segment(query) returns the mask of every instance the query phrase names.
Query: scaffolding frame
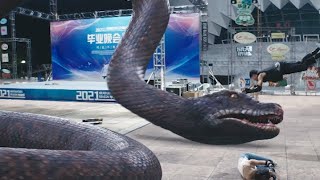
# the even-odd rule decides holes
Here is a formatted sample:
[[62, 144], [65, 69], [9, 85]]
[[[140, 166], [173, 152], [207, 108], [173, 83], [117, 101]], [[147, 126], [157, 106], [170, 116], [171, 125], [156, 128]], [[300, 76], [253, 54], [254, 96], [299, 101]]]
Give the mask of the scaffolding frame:
[[[109, 10], [68, 14], [63, 14], [59, 15], [58, 10], [58, 0], [49, 0], [49, 4], [50, 12], [46, 13], [42, 12], [21, 7], [18, 7], [10, 13], [11, 27], [11, 38], [3, 39], [5, 38], [0, 38], [0, 42], [12, 42], [12, 60], [13, 78], [17, 78], [17, 51], [16, 42], [25, 42], [27, 46], [27, 75], [29, 80], [32, 75], [31, 40], [24, 38], [16, 38], [15, 14], [19, 14], [49, 21], [60, 21], [81, 19], [110, 17], [129, 16], [133, 13], [132, 9]], [[192, 13], [200, 13], [201, 29], [201, 51], [208, 51], [208, 31], [207, 8], [207, 0], [189, 0], [194, 5], [180, 6], [171, 6], [169, 11], [173, 14]], [[165, 90], [165, 76], [166, 70], [165, 55], [165, 35], [161, 40], [161, 41], [154, 53], [153, 57], [153, 71], [148, 80], [148, 83], [153, 75], [154, 82], [154, 86], [163, 90]], [[201, 53], [200, 56], [201, 62], [203, 59], [203, 53]]]
[[154, 80], [154, 87], [158, 88], [162, 90], [165, 90], [166, 87], [165, 82], [165, 75], [166, 71], [165, 56], [166, 56], [165, 51], [165, 35], [164, 35], [161, 40], [159, 45], [157, 47], [153, 55], [153, 71], [148, 79], [147, 84], [150, 80], [152, 76]]
[[[264, 42], [262, 42], [257, 39], [257, 41], [249, 45], [255, 47], [257, 50], [255, 54], [257, 58], [253, 59], [251, 58], [249, 59], [238, 57], [237, 56], [234, 48], [233, 52], [234, 62], [234, 68], [233, 69], [235, 73], [233, 74], [228, 74], [227, 69], [231, 67], [227, 57], [223, 58], [225, 60], [220, 60], [216, 59], [207, 62], [213, 64], [214, 69], [225, 69], [221, 75], [231, 76], [236, 77], [247, 77], [247, 71], [243, 75], [241, 71], [242, 67], [251, 67], [258, 70], [262, 67], [263, 69], [275, 64], [276, 62], [275, 60], [271, 60], [271, 56], [267, 53], [265, 48], [274, 43], [282, 43], [290, 47], [290, 51], [286, 55], [286, 62], [293, 62], [300, 61], [302, 57], [306, 54], [312, 52], [317, 45], [318, 40], [314, 41], [314, 34], [309, 34], [297, 35], [292, 32], [292, 28], [286, 28], [271, 27], [263, 29], [264, 34], [269, 31], [271, 33], [276, 32], [280, 32], [284, 33], [286, 37], [279, 42], [272, 41], [270, 36], [267, 34], [264, 36], [271, 40]], [[301, 73], [297, 73], [286, 75], [287, 79], [288, 87], [284, 88], [271, 87], [267, 87], [266, 90], [275, 91], [282, 91], [289, 94], [293, 95], [297, 92], [306, 91], [306, 94], [310, 93], [305, 90], [305, 83], [302, 78], [303, 72]], [[259, 30], [254, 27], [244, 29], [242, 28], [235, 28], [237, 33], [243, 31], [250, 32], [257, 35], [258, 31]], [[245, 46], [235, 42], [232, 43], [238, 47]], [[261, 52], [258, 52], [259, 44], [263, 44]], [[319, 67], [320, 62], [318, 61], [315, 67]], [[221, 45], [225, 48], [229, 47], [229, 43], [228, 45]], [[300, 38], [305, 35], [304, 41]], [[260, 53], [260, 58], [257, 57], [258, 53]], [[238, 79], [234, 79], [234, 82], [238, 81]], [[209, 72], [204, 72], [207, 74]], [[319, 90], [316, 91], [319, 92]]]
[[[201, 74], [204, 74], [205, 68], [207, 63], [205, 61], [207, 53], [206, 55], [206, 53], [209, 49], [209, 36], [208, 19], [208, 15], [206, 10], [202, 10], [200, 14], [201, 28], [201, 44], [200, 61], [200, 66]], [[201, 82], [204, 82], [205, 77], [203, 76], [201, 76]]]
[[50, 14], [38, 11], [25, 8], [21, 7], [17, 7], [13, 12], [12, 10], [12, 13], [28, 16], [36, 18], [45, 20], [49, 20], [49, 21], [53, 19], [53, 16]]
[[[231, 22], [229, 26], [229, 28], [233, 30], [228, 32], [228, 39], [225, 40], [228, 41], [228, 42], [230, 50], [230, 54], [228, 58], [228, 65], [224, 64], [224, 65], [220, 64], [222, 66], [227, 66], [228, 70], [227, 77], [228, 75], [228, 84], [235, 83], [234, 80], [232, 80], [231, 76], [236, 76], [235, 71], [235, 66], [239, 66], [239, 62], [235, 60], [238, 58], [234, 56], [234, 50], [236, 43], [233, 38], [234, 34], [238, 33], [239, 32], [250, 32], [256, 35], [257, 39], [255, 43], [257, 43], [257, 61], [251, 61], [254, 63], [252, 65], [256, 66], [259, 71], [263, 68], [263, 65], [272, 65], [272, 63], [268, 64], [265, 64], [268, 62], [263, 60], [262, 53], [262, 43], [263, 43], [262, 39], [266, 37], [268, 43], [273, 43], [269, 34], [268, 36], [266, 32], [267, 32], [279, 30], [287, 35], [290, 34], [291, 36], [291, 28], [281, 28], [271, 27], [265, 28], [262, 30], [260, 23], [261, 20], [258, 20], [256, 26], [246, 27], [233, 27]], [[280, 42], [288, 42], [288, 41], [287, 37]], [[262, 18], [259, 14], [262, 12], [258, 11], [258, 19]], [[244, 64], [250, 65], [250, 64], [245, 61]], [[244, 62], [240, 62], [240, 67], [243, 63]], [[219, 65], [219, 62], [215, 64]], [[230, 78], [231, 80], [230, 82], [229, 80]], [[292, 51], [289, 52], [292, 53]]]
[[59, 20], [58, 11], [57, 0], [50, 0], [49, 2], [50, 10], [51, 20], [55, 21]]
[[[2, 43], [20, 43], [26, 43], [26, 48], [27, 52], [26, 55], [27, 71], [27, 78], [30, 79], [32, 75], [32, 69], [31, 52], [31, 40], [26, 38], [1, 38], [0, 41]], [[17, 62], [15, 59], [16, 72], [15, 76], [17, 77]], [[13, 64], [13, 62], [11, 65], [12, 68]]]
[[201, 15], [201, 50], [204, 51], [208, 51], [209, 42], [208, 41], [209, 37], [207, 36], [209, 36], [208, 23], [207, 19], [207, 15]]
[[[11, 57], [12, 55], [12, 76], [15, 80], [17, 77], [17, 42], [15, 41], [11, 41], [12, 49], [11, 47], [12, 52]], [[11, 12], [9, 16], [11, 27], [11, 38], [14, 39], [16, 38], [16, 34], [15, 17], [15, 13], [13, 12]]]

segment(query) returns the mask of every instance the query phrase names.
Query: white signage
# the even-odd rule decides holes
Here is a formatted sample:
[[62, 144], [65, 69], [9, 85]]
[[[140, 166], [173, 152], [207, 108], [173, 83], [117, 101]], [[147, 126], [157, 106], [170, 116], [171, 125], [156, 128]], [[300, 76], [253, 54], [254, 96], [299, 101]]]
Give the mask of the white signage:
[[26, 97], [24, 92], [22, 91], [24, 90], [13, 90], [5, 89], [1, 89], [0, 92], [0, 98], [3, 99], [7, 98], [12, 99], [25, 99], [25, 97]]
[[8, 50], [8, 44], [5, 43], [1, 45], [1, 49], [5, 51]]
[[268, 53], [277, 55], [284, 55], [290, 51], [290, 49], [287, 45], [279, 43], [275, 44], [272, 44], [269, 46], [267, 48]]
[[10, 70], [6, 69], [2, 69], [2, 72], [5, 73], [9, 74], [10, 72]]
[[113, 33], [115, 34], [109, 33], [102, 33], [98, 34], [88, 34], [87, 37], [87, 42], [91, 44], [116, 44], [120, 43], [121, 40], [124, 33], [120, 34], [121, 33]]
[[239, 87], [241, 88], [245, 88], [246, 87], [246, 83], [245, 79], [241, 77], [239, 80]]
[[3, 63], [8, 62], [9, 62], [9, 54], [7, 53], [3, 53], [2, 56], [2, 62], [5, 62]]
[[303, 79], [308, 80], [316, 80], [320, 78], [319, 75], [320, 71], [319, 73], [319, 68], [315, 67], [316, 66], [312, 66], [310, 67], [305, 71], [303, 75]]
[[285, 60], [285, 56], [284, 55], [290, 51], [290, 49], [287, 45], [279, 43], [275, 44], [272, 44], [269, 46], [267, 48], [268, 53], [270, 53], [272, 57], [273, 60], [281, 61], [279, 60]]
[[1, 26], [0, 31], [1, 29], [1, 35], [4, 36], [8, 35], [8, 31], [7, 26]]
[[237, 56], [242, 57], [252, 56], [252, 46], [247, 46], [243, 47], [238, 47], [236, 48], [237, 52]]
[[248, 44], [252, 43], [256, 41], [256, 36], [254, 34], [247, 32], [241, 32], [234, 35], [234, 40], [239, 43], [242, 44]]

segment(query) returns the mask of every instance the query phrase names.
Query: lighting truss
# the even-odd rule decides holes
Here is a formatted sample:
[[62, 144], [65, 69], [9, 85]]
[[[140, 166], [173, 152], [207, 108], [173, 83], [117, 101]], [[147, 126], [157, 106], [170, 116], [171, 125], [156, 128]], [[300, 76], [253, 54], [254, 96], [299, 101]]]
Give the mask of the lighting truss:
[[208, 0], [189, 0], [190, 2], [201, 10], [203, 10], [207, 9], [208, 2], [206, 1]]
[[51, 20], [53, 19], [53, 15], [51, 15], [47, 13], [42, 12], [29, 9], [21, 7], [17, 7], [14, 11], [17, 15], [18, 14], [29, 16], [36, 18], [47, 20]]
[[[120, 10], [111, 10], [103, 11], [85, 12], [79, 13], [65, 14], [59, 15], [58, 18], [60, 20], [70, 20], [81, 19], [96, 18], [111, 17], [130, 16], [131, 16], [133, 12], [132, 9], [122, 9]], [[174, 6], [170, 7], [170, 12], [173, 13], [198, 13], [201, 11], [200, 10], [197, 6], [191, 5], [189, 6]]]
[[132, 9], [124, 9], [122, 10], [113, 10], [103, 11], [85, 12], [79, 13], [67, 14], [59, 15], [59, 20], [65, 20], [82, 19], [94, 18], [111, 17], [129, 16], [133, 13]]

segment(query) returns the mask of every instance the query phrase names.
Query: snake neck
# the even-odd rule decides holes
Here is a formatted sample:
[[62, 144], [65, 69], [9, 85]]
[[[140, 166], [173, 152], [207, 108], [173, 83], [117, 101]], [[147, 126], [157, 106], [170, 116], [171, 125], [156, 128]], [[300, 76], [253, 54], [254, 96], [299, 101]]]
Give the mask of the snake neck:
[[134, 13], [130, 24], [121, 42], [115, 52], [109, 64], [108, 77], [108, 86], [113, 96], [117, 102], [132, 112], [149, 121], [164, 128], [169, 129], [172, 127], [178, 126], [178, 122], [174, 121], [175, 117], [185, 114], [182, 108], [187, 101], [183, 98], [160, 90], [146, 84], [143, 78], [145, 71], [151, 57], [159, 43], [167, 27], [169, 20], [169, 9], [167, 0], [133, 0], [133, 9]]

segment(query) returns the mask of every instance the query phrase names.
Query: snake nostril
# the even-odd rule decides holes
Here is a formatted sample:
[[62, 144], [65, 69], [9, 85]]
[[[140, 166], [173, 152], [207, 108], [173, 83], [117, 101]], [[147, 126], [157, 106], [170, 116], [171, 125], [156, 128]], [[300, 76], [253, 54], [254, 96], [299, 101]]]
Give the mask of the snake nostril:
[[275, 104], [276, 111], [275, 109], [275, 111], [276, 115], [281, 116], [283, 116], [284, 112], [282, 107], [278, 104]]

